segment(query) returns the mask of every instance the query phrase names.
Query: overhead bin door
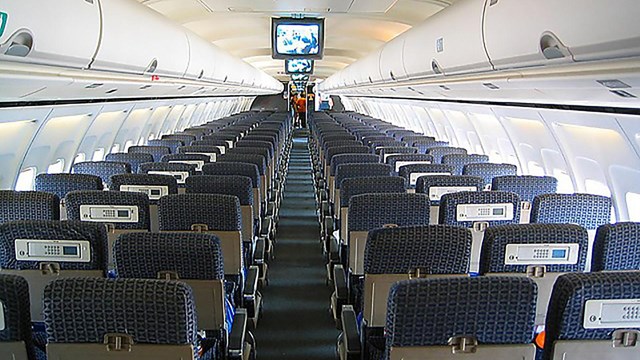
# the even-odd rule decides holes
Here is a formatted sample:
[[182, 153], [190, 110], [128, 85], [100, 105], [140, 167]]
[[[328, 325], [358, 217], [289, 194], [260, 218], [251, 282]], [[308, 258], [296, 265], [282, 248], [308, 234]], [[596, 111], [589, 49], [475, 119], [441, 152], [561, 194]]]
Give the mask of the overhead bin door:
[[125, 0], [101, 0], [103, 28], [100, 46], [95, 60], [91, 68], [98, 70], [179, 77], [184, 75], [188, 66], [189, 49], [186, 34], [182, 27], [173, 23], [158, 13], [135, 1]]
[[380, 56], [380, 73], [384, 81], [391, 81], [403, 79], [407, 77], [407, 74], [404, 67], [403, 58], [403, 49], [405, 45], [405, 35], [400, 35], [388, 43], [382, 48]]
[[85, 68], [89, 65], [98, 45], [100, 29], [100, 11], [97, 1], [59, 0], [53, 1], [31, 0], [0, 1], [0, 60], [76, 68]]
[[185, 77], [191, 79], [214, 80], [214, 70], [220, 50], [216, 46], [193, 33], [189, 31], [186, 31], [186, 35], [189, 43], [189, 62], [187, 71]]
[[637, 18], [640, 13], [640, 1], [634, 0], [601, 1], [597, 0], [489, 0], [486, 5], [485, 27], [484, 25], [487, 52], [496, 68], [514, 68], [541, 65], [556, 62], [599, 60], [640, 55], [640, 23]]
[[484, 49], [482, 34], [482, 18], [484, 6], [484, 1], [477, 0], [473, 1], [461, 1], [443, 10], [406, 33], [406, 37], [403, 54], [404, 67], [409, 77], [431, 76], [441, 73], [448, 75], [485, 71], [492, 69]]

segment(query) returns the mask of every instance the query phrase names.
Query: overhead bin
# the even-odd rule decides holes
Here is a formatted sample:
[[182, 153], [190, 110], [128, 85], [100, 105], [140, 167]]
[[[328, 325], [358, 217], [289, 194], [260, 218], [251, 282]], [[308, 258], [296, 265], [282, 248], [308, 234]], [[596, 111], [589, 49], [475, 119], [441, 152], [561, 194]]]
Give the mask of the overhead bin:
[[[101, 2], [103, 27], [100, 45], [91, 69], [109, 71], [177, 77], [183, 77], [189, 64], [189, 46], [186, 33], [182, 27], [173, 23], [160, 14], [135, 1], [125, 0], [107, 0]], [[75, 31], [82, 31], [78, 27]]]
[[189, 47], [189, 60], [185, 78], [193, 80], [214, 80], [214, 76], [216, 60], [221, 50], [209, 42], [198, 36], [190, 31], [186, 31], [186, 35]]
[[484, 1], [476, 0], [467, 0], [458, 2], [441, 11], [424, 22], [405, 33], [405, 42], [402, 56], [408, 77], [433, 76], [442, 74], [447, 75], [454, 75], [475, 72], [488, 71], [492, 69], [491, 65], [484, 49], [482, 34], [482, 25], [484, 5]]
[[640, 23], [637, 18], [640, 13], [640, 2], [636, 0], [620, 0], [614, 1], [586, 0], [492, 0], [486, 2], [486, 10], [484, 31], [487, 51], [492, 62], [497, 69], [529, 67], [561, 62], [600, 60], [636, 56], [640, 55]]
[[353, 79], [346, 79], [350, 84], [354, 82], [349, 80], [355, 80], [358, 85], [373, 83], [382, 81], [382, 76], [380, 72], [380, 57], [382, 49], [381, 47], [368, 55], [363, 59], [350, 67], [350, 71], [352, 75]]
[[[54, 1], [30, 0], [17, 0], [13, 1], [1, 1], [0, 7], [0, 27], [5, 29], [0, 34], [0, 61], [9, 61], [75, 68], [86, 68], [90, 63], [98, 45], [100, 34], [100, 11], [97, 1], [60, 0]], [[72, 21], [66, 21], [70, 16], [74, 17]]]
[[379, 64], [379, 71], [383, 81], [394, 81], [407, 78], [407, 73], [404, 67], [403, 59], [405, 54], [403, 52], [405, 44], [406, 35], [403, 34], [398, 36], [385, 45], [381, 50]]

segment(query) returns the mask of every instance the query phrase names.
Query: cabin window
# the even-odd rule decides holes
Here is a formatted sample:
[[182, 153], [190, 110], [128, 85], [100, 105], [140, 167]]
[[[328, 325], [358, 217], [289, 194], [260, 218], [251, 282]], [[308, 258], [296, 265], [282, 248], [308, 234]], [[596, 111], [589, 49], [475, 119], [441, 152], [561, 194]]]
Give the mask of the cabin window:
[[626, 192], [626, 204], [628, 212], [629, 220], [635, 222], [640, 221], [640, 194], [632, 192]]
[[110, 152], [112, 153], [116, 153], [119, 152], [120, 148], [120, 144], [117, 144], [117, 143], [113, 145]]
[[558, 180], [558, 184], [557, 193], [564, 193], [569, 194], [574, 193], [575, 190], [570, 175], [569, 177], [568, 173], [560, 169], [554, 169], [553, 176]]
[[96, 150], [95, 150], [92, 157], [92, 161], [102, 161], [104, 158], [105, 154], [105, 150], [104, 148], [100, 148]]
[[78, 153], [74, 159], [74, 164], [78, 163], [83, 162], [86, 160], [86, 155], [83, 153]]
[[125, 144], [125, 152], [129, 150], [128, 149], [132, 146], [134, 146], [134, 144], [132, 140], [127, 140]]
[[545, 171], [543, 167], [541, 167], [538, 163], [533, 161], [529, 161], [528, 163], [528, 167], [529, 175], [539, 176], [543, 176], [545, 175]]
[[590, 179], [586, 179], [585, 182], [585, 187], [587, 192], [593, 194], [597, 195], [601, 195], [609, 197], [611, 196], [611, 193], [609, 187], [605, 184], [599, 181], [594, 180]]
[[31, 167], [25, 169], [21, 171], [19, 175], [16, 183], [15, 190], [20, 191], [29, 191], [33, 190], [36, 173], [36, 167]]
[[64, 159], [58, 159], [56, 162], [48, 166], [47, 173], [51, 174], [55, 174], [64, 172], [64, 167], [65, 163]]

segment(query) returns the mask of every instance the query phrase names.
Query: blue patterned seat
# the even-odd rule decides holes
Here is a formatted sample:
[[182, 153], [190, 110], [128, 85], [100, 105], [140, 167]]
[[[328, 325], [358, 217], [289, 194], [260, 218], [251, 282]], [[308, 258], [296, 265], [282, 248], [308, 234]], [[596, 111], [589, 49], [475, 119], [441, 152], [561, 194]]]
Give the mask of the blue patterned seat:
[[162, 157], [161, 162], [168, 163], [179, 163], [195, 165], [196, 167], [195, 171], [201, 171], [203, 166], [208, 163], [209, 163], [211, 159], [210, 156], [201, 154], [193, 154], [178, 153], [166, 155]]
[[502, 176], [494, 177], [492, 183], [492, 190], [513, 192], [518, 194], [522, 201], [526, 201], [532, 203], [536, 196], [544, 194], [556, 193], [558, 180], [556, 178], [549, 176], [515, 176]]
[[50, 193], [57, 195], [61, 200], [65, 198], [66, 194], [72, 191], [81, 190], [103, 190], [103, 183], [101, 178], [95, 175], [79, 174], [67, 174], [63, 173], [55, 174], [43, 174], [36, 175], [35, 184], [35, 190], [38, 191]]
[[595, 230], [600, 226], [609, 223], [611, 218], [611, 209], [612, 205], [610, 197], [597, 195], [576, 193], [578, 194], [544, 194], [535, 197], [533, 202], [531, 216], [531, 222], [540, 223], [570, 223], [577, 224], [589, 230]]
[[140, 173], [144, 174], [167, 175], [175, 177], [179, 187], [184, 187], [185, 182], [188, 177], [196, 174], [197, 165], [189, 163], [178, 163], [156, 162], [154, 163], [145, 163], [140, 166]]
[[166, 134], [168, 135], [164, 135], [160, 138], [163, 140], [173, 140], [182, 141], [185, 146], [189, 146], [192, 142], [196, 140], [196, 136], [192, 135], [184, 134]]
[[160, 231], [191, 231], [194, 224], [201, 224], [206, 225], [210, 231], [240, 231], [242, 227], [241, 216], [240, 201], [236, 196], [215, 194], [180, 194], [176, 195], [170, 195], [162, 198], [159, 203], [160, 221]]
[[260, 175], [258, 166], [252, 163], [236, 162], [218, 162], [207, 164], [203, 167], [203, 175], [236, 175], [249, 177], [252, 181], [252, 187], [257, 189], [260, 185]]
[[333, 156], [330, 162], [330, 176], [335, 176], [336, 171], [338, 166], [342, 164], [357, 163], [378, 163], [380, 159], [377, 155], [371, 154], [356, 153], [354, 154], [341, 154]]
[[[392, 138], [387, 139], [373, 140], [369, 140], [368, 145], [371, 150], [371, 152], [380, 155], [380, 149], [384, 147], [394, 147], [392, 148], [406, 147], [407, 145], [406, 143], [396, 140]], [[365, 141], [366, 144], [366, 138]]]
[[132, 173], [130, 164], [122, 162], [96, 161], [92, 161], [90, 162], [82, 162], [74, 164], [71, 169], [72, 173], [94, 175], [100, 177], [108, 189], [111, 185], [111, 177], [112, 175]]
[[[29, 288], [26, 280], [22, 276], [0, 274], [0, 309], [3, 313], [3, 329], [0, 333], [0, 352], [11, 357], [8, 359], [23, 360], [36, 360], [36, 351], [32, 337], [30, 310]], [[42, 353], [42, 349], [38, 350]]]
[[[150, 203], [152, 204], [156, 204], [160, 197], [165, 195], [178, 193], [178, 185], [176, 179], [172, 176], [164, 175], [142, 174], [124, 174], [120, 175], [114, 175], [112, 178], [113, 191], [138, 191], [149, 195]], [[153, 187], [154, 192], [151, 192], [151, 189], [143, 190], [131, 190], [126, 187], [131, 185], [136, 186], [149, 186]]]
[[413, 146], [413, 144], [417, 141], [436, 141], [434, 137], [424, 135], [419, 135], [417, 134], [413, 135], [404, 135], [399, 139]]
[[167, 147], [169, 148], [171, 153], [173, 154], [177, 153], [177, 149], [181, 146], [185, 146], [185, 145], [184, 141], [180, 140], [159, 139], [155, 139], [153, 140], [149, 140], [148, 143], [149, 146], [154, 146]]
[[[150, 230], [149, 198], [146, 194], [137, 192], [103, 191], [73, 191], [68, 194], [66, 198], [68, 218], [71, 220], [110, 223], [117, 229], [124, 230]], [[110, 216], [106, 218], [85, 216], [83, 208], [93, 206], [110, 206], [120, 209], [117, 207], [127, 208], [131, 211], [125, 216], [120, 217], [119, 210], [114, 217]], [[94, 211], [91, 211], [91, 215], [94, 215]]]
[[18, 220], [60, 220], [60, 199], [56, 194], [44, 192], [36, 191], [21, 192], [9, 190], [0, 190], [0, 224], [11, 221]]
[[128, 163], [131, 167], [132, 173], [138, 172], [139, 165], [145, 163], [154, 162], [153, 155], [146, 153], [111, 153], [106, 156], [105, 161], [120, 162]]
[[171, 153], [171, 148], [164, 146], [130, 146], [127, 151], [129, 153], [144, 153], [152, 155], [155, 162], [159, 162], [163, 156]]
[[597, 230], [593, 250], [593, 255], [591, 271], [629, 271], [640, 270], [640, 223], [632, 222], [623, 222], [614, 224], [607, 224], [600, 226]]
[[211, 162], [215, 162], [218, 156], [222, 153], [218, 146], [198, 145], [192, 145], [190, 146], [183, 146], [178, 149], [178, 153], [183, 154], [203, 154], [209, 156]]
[[413, 141], [412, 147], [416, 147], [419, 149], [419, 153], [427, 153], [429, 149], [439, 147], [448, 147], [450, 142], [446, 141], [435, 141], [428, 139], [426, 140], [421, 140]]
[[241, 154], [237, 153], [233, 154], [229, 153], [224, 154], [226, 155], [221, 155], [217, 160], [217, 162], [232, 162], [237, 163], [237, 162], [254, 164], [257, 166], [261, 176], [265, 176], [267, 169], [266, 160], [263, 156], [256, 154]]
[[451, 165], [454, 167], [454, 175], [462, 175], [464, 166], [468, 164], [475, 163], [488, 163], [490, 158], [486, 155], [474, 154], [447, 154], [442, 156], [441, 163]]
[[432, 155], [434, 159], [434, 163], [442, 163], [443, 156], [453, 154], [467, 154], [467, 150], [463, 148], [445, 146], [443, 147], [432, 147], [427, 150], [427, 154]]
[[346, 164], [341, 164], [337, 166], [335, 176], [335, 185], [336, 189], [340, 189], [343, 180], [350, 178], [380, 176], [392, 176], [392, 169], [390, 165], [377, 163], [348, 163]]
[[[112, 341], [116, 342], [114, 334], [125, 334], [131, 338], [131, 349], [141, 354], [154, 350], [156, 355], [163, 353], [183, 359], [201, 359], [196, 354], [200, 348], [197, 330], [198, 323], [192, 289], [185, 283], [176, 281], [137, 279], [71, 279], [54, 280], [45, 290], [44, 301], [48, 340], [48, 353], [50, 357], [67, 359], [83, 357], [88, 350], [99, 355], [118, 345], [104, 346], [105, 335], [113, 336]], [[126, 345], [130, 341], [122, 340]]]
[[321, 146], [324, 152], [325, 150], [329, 148], [347, 146], [363, 146], [362, 142], [361, 142], [357, 140], [337, 140], [333, 138], [329, 138], [329, 139], [321, 143]]
[[392, 166], [395, 172], [398, 173], [401, 166], [408, 165], [414, 163], [429, 164], [433, 163], [433, 156], [426, 154], [410, 153], [408, 154], [391, 154], [386, 157], [385, 162], [386, 163]]
[[441, 193], [439, 189], [450, 191], [457, 190], [456, 188], [465, 188], [465, 191], [481, 191], [483, 186], [483, 179], [479, 177], [466, 176], [435, 175], [437, 176], [422, 176], [417, 179], [416, 188], [416, 193], [421, 193], [428, 194], [430, 198], [432, 206], [440, 206]]
[[[564, 275], [558, 278], [554, 286], [549, 306], [546, 327], [546, 334], [544, 346], [544, 359], [638, 359], [638, 345], [624, 346], [624, 338], [617, 340], [621, 345], [612, 345], [613, 334], [617, 329], [630, 334], [629, 339], [633, 345], [633, 330], [637, 333], [640, 329], [637, 322], [637, 305], [640, 298], [640, 271], [628, 272], [573, 273]], [[595, 312], [587, 309], [589, 301], [626, 300], [627, 307], [616, 311], [615, 307], [609, 306], [612, 310], [607, 312], [606, 308], [595, 307]], [[606, 321], [619, 320], [620, 316], [624, 322], [631, 317], [635, 322], [619, 326], [607, 325]], [[601, 320], [603, 324], [597, 327], [596, 323]], [[601, 318], [608, 315], [609, 319]]]
[[352, 196], [369, 193], [406, 193], [406, 181], [404, 178], [395, 176], [374, 176], [372, 177], [357, 177], [344, 179], [341, 185], [340, 202], [339, 207], [344, 208], [349, 207], [349, 202]]
[[517, 175], [517, 166], [512, 164], [479, 163], [472, 163], [464, 166], [463, 171], [463, 175], [478, 176], [483, 178], [486, 189], [490, 189], [491, 184], [494, 177], [502, 176]]
[[[0, 225], [0, 269], [0, 273], [23, 276], [28, 282], [30, 289], [30, 308], [32, 321], [42, 322], [42, 295], [45, 284], [57, 278], [73, 276], [78, 277], [105, 277], [107, 268], [107, 235], [105, 227], [98, 224], [70, 221], [28, 220], [30, 221], [14, 221]], [[67, 241], [65, 246], [74, 249], [77, 255], [64, 258], [57, 256], [48, 259], [42, 255], [31, 260], [22, 258], [18, 251], [25, 248], [30, 249], [34, 246], [49, 246], [61, 241]], [[23, 242], [29, 240], [28, 245]]]
[[437, 174], [443, 175], [446, 174], [453, 174], [454, 169], [451, 165], [437, 164], [410, 164], [408, 165], [404, 165], [399, 167], [398, 174], [401, 176], [406, 178], [411, 188], [415, 187], [419, 178], [425, 175], [428, 176], [434, 176]]
[[386, 158], [391, 155], [396, 154], [417, 154], [418, 149], [414, 147], [400, 146], [384, 146], [375, 148], [375, 153], [379, 155], [383, 160], [386, 164]]
[[[475, 192], [458, 192], [441, 195], [438, 222], [441, 224], [465, 227], [473, 229], [473, 239], [471, 263], [471, 272], [477, 272], [479, 269], [480, 253], [484, 231], [487, 227], [491, 227], [499, 225], [518, 224], [520, 219], [520, 200], [517, 194], [507, 192], [489, 191], [479, 191]], [[496, 207], [485, 213], [481, 213], [479, 209], [476, 213], [466, 205], [491, 205]]]
[[[525, 359], [533, 359], [535, 355], [535, 347], [531, 343], [535, 313], [536, 285], [530, 279], [514, 277], [460, 277], [452, 278], [402, 281], [393, 285], [389, 294], [385, 332], [385, 342], [384, 359], [390, 359], [391, 352], [399, 348], [414, 347], [447, 346], [451, 338], [460, 337], [470, 337], [476, 340], [480, 348], [484, 345], [520, 345], [527, 350]], [[421, 349], [417, 349], [413, 356], [418, 356]], [[505, 351], [513, 352], [513, 348]]]
[[268, 150], [268, 154], [271, 159], [274, 155], [275, 147], [277, 146], [277, 142], [266, 141], [254, 140], [247, 140], [243, 139], [237, 142], [235, 146], [237, 148], [249, 148], [253, 147], [260, 148], [264, 148]]

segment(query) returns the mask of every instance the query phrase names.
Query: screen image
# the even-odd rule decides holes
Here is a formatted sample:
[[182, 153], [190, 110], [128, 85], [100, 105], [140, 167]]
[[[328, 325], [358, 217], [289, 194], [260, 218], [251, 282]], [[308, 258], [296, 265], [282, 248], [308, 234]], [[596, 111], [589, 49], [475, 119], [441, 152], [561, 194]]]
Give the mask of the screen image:
[[304, 18], [300, 19], [292, 18], [272, 18], [272, 55], [274, 59], [321, 59], [323, 55], [324, 35], [324, 19], [310, 18]]
[[285, 61], [285, 72], [288, 74], [308, 74], [313, 72], [314, 60], [306, 59], [292, 59]]
[[309, 79], [309, 75], [299, 74], [293, 74], [291, 77], [293, 81], [308, 81]]

